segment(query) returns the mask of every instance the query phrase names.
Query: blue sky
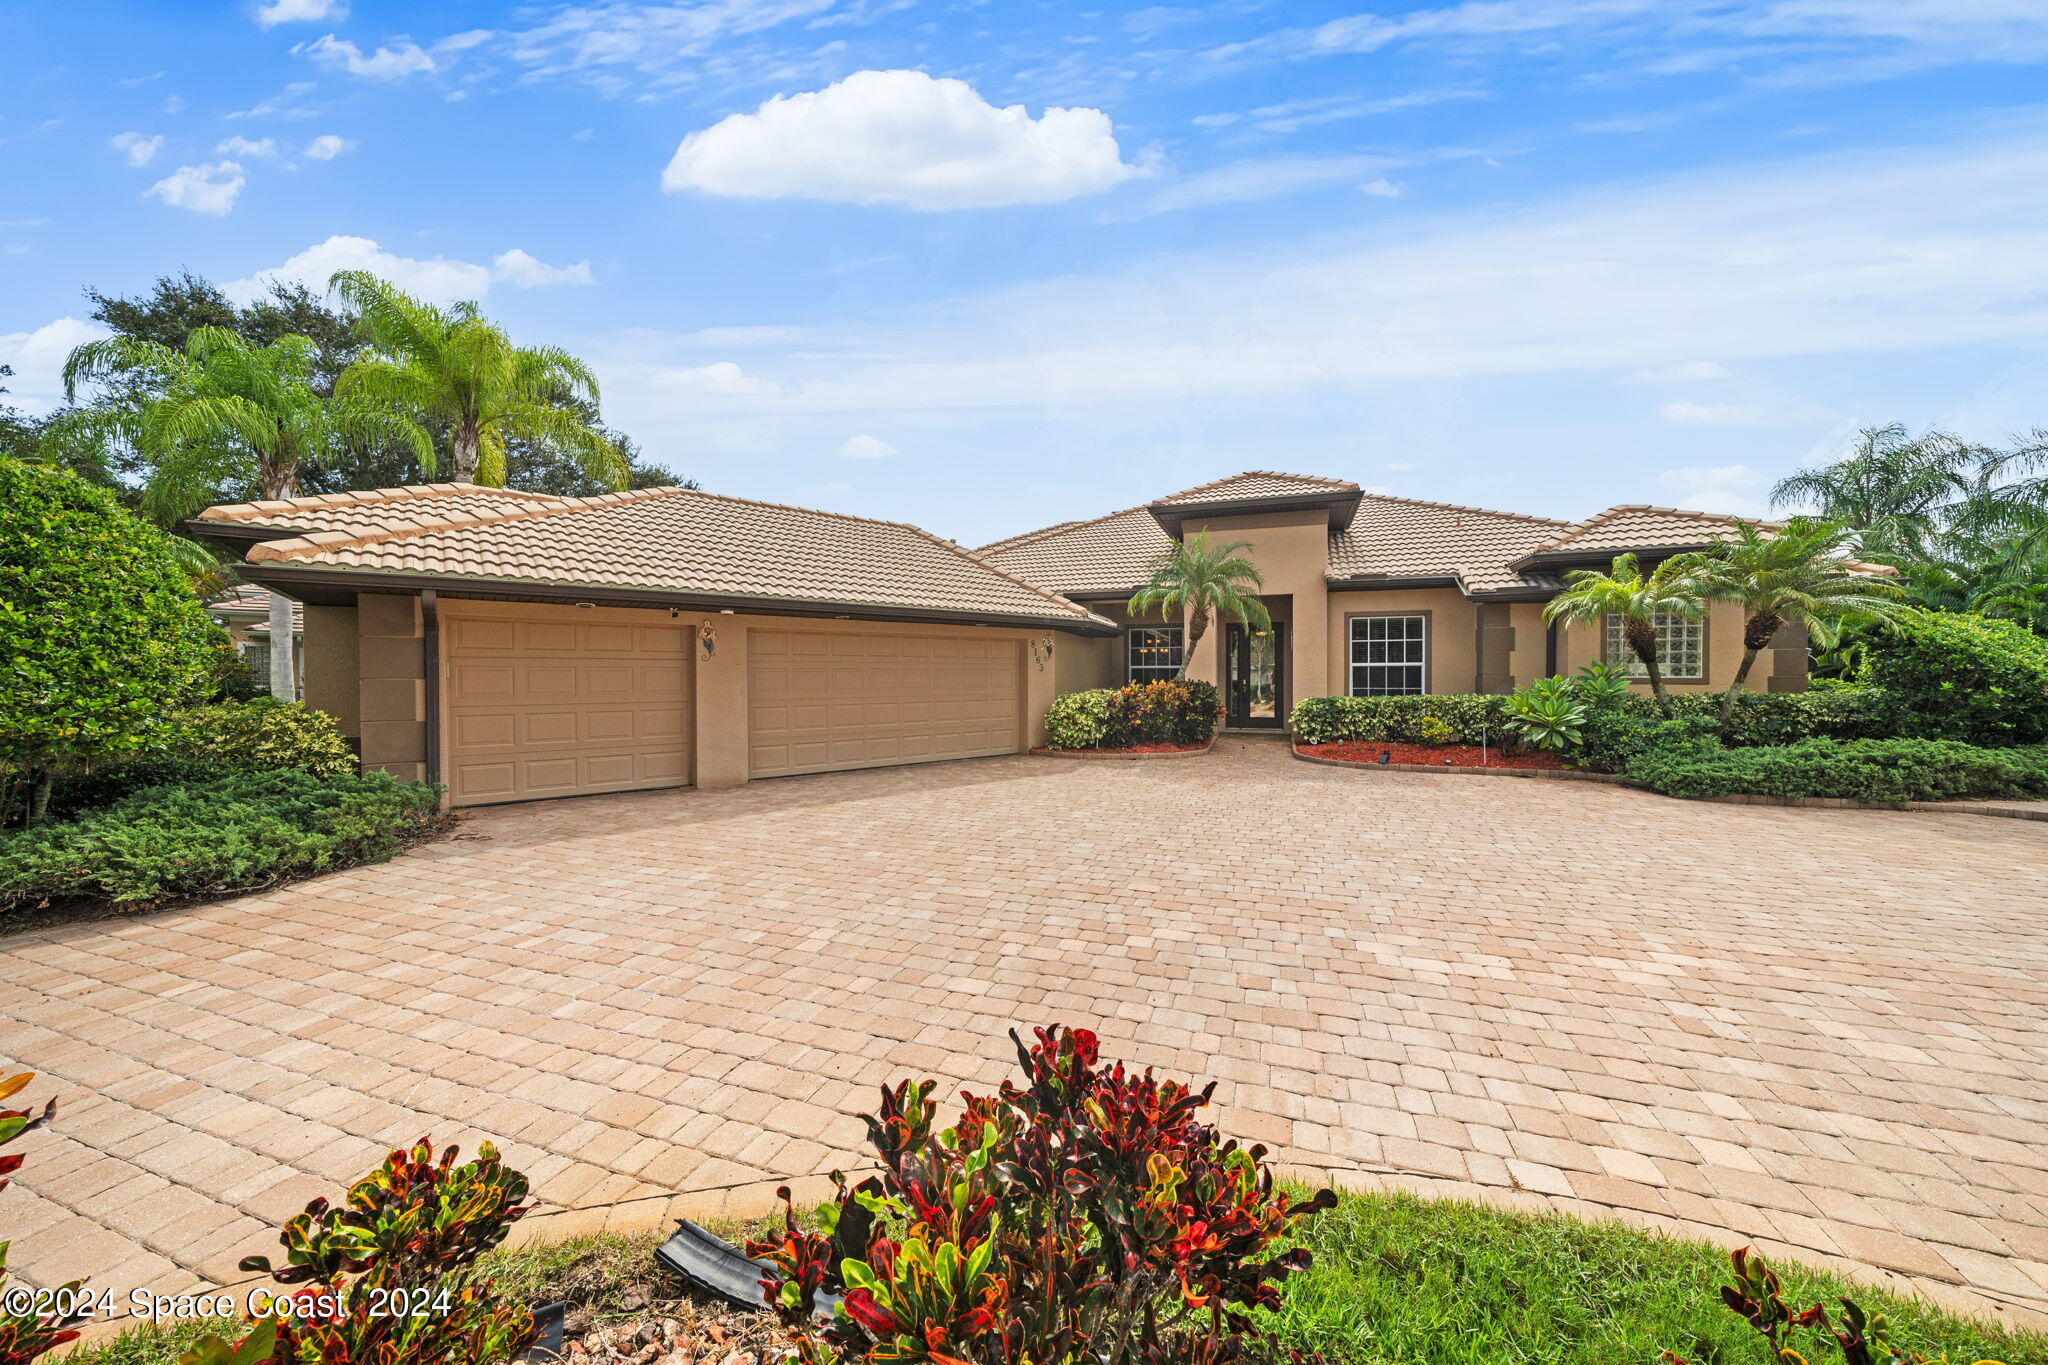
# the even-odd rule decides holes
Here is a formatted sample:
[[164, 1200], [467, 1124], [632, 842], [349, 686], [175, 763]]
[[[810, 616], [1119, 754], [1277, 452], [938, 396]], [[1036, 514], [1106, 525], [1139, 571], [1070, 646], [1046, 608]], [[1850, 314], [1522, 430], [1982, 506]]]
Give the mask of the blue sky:
[[1246, 467], [1332, 474], [1401, 495], [1576, 517], [1617, 501], [1756, 511], [1774, 477], [1840, 450], [1857, 426], [1898, 419], [1992, 441], [2048, 418], [2048, 0], [1490, 0], [1430, 7], [1327, 1], [1087, 7], [1002, 0], [720, 0], [672, 5], [253, 0], [249, 3], [0, 3], [0, 360], [15, 364], [14, 401], [47, 405], [64, 349], [88, 335], [83, 288], [130, 293], [183, 266], [245, 292], [279, 271], [320, 281], [338, 265], [369, 265], [434, 298], [477, 297], [521, 339], [568, 345], [598, 365], [608, 415], [660, 462], [719, 491], [911, 520], [968, 543], [1122, 506]]

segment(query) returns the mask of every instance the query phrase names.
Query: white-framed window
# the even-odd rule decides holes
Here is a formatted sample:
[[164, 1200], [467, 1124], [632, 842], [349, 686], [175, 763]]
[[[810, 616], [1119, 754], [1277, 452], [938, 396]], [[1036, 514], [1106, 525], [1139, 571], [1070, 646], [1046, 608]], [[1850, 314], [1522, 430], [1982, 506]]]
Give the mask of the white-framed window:
[[1349, 623], [1350, 674], [1349, 691], [1352, 696], [1420, 695], [1427, 691], [1426, 667], [1428, 618], [1423, 615], [1354, 616]]
[[1126, 653], [1127, 681], [1134, 683], [1171, 680], [1179, 675], [1183, 663], [1184, 631], [1180, 626], [1132, 628], [1126, 634]]
[[[1652, 618], [1657, 634], [1657, 659], [1660, 673], [1666, 680], [1699, 680], [1704, 678], [1704, 622], [1661, 613]], [[1622, 666], [1633, 676], [1643, 677], [1648, 675], [1625, 636], [1623, 616], [1610, 613], [1605, 620], [1605, 657], [1608, 662]]]

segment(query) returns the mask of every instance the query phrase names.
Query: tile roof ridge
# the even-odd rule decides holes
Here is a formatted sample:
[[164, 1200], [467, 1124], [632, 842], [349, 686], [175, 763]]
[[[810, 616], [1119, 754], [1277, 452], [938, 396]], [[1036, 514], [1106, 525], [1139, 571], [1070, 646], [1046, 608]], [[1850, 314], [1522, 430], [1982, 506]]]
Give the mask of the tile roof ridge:
[[1487, 516], [1535, 522], [1550, 526], [1568, 528], [1574, 524], [1557, 519], [1426, 499], [1404, 497], [1396, 495], [1367, 492], [1362, 495], [1365, 499], [1386, 502], [1393, 502], [1459, 512], [1469, 512]]
[[671, 485], [573, 498], [546, 494], [550, 501], [537, 506], [528, 504], [500, 513], [449, 512], [419, 520], [400, 518], [397, 524], [358, 534], [336, 531], [315, 531], [299, 537], [262, 542], [248, 550], [248, 560], [285, 560], [313, 551], [360, 547], [428, 533], [522, 520], [694, 491]]
[[1307, 483], [1319, 483], [1341, 491], [1355, 491], [1360, 488], [1355, 482], [1335, 479], [1326, 476], [1308, 475], [1261, 469], [1252, 469], [1225, 476], [1150, 500], [1145, 506], [1170, 502], [1244, 478], [1260, 477], [1295, 480]]
[[560, 495], [556, 495], [482, 485], [467, 481], [447, 481], [320, 494], [212, 506], [197, 514], [196, 521], [234, 521], [273, 515], [299, 509], [344, 507], [404, 501], [425, 501], [444, 496], [495, 495], [548, 503], [565, 501]]

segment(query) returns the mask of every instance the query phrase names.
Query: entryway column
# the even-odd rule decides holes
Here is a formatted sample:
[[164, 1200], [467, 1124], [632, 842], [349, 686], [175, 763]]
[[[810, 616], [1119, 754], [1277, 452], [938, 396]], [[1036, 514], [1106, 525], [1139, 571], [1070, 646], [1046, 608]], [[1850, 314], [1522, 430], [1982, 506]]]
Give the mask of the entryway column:
[[728, 617], [711, 616], [693, 632], [692, 652], [695, 670], [695, 785], [701, 788], [724, 788], [744, 784], [749, 778], [748, 629]]

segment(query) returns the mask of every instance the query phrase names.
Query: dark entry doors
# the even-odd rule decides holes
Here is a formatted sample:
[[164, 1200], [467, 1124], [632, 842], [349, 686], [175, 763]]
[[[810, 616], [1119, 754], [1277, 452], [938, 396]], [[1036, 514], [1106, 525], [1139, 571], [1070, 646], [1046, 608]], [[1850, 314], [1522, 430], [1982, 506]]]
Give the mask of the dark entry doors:
[[1285, 689], [1286, 623], [1277, 621], [1265, 630], [1232, 623], [1226, 627], [1226, 723], [1231, 727], [1278, 728], [1284, 724]]

